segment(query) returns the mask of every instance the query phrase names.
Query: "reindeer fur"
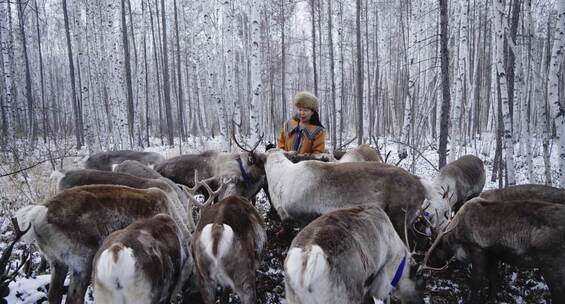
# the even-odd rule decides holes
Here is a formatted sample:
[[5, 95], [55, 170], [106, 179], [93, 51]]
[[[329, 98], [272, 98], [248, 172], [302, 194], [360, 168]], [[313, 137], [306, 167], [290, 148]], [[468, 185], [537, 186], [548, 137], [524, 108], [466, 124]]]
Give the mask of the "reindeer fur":
[[421, 293], [417, 292], [415, 283], [411, 278], [410, 263], [406, 262], [397, 289], [391, 287], [391, 282], [404, 257], [409, 261], [410, 253], [394, 229], [388, 217], [382, 209], [374, 206], [364, 206], [333, 211], [318, 218], [305, 227], [293, 240], [285, 262], [285, 278], [286, 294], [289, 304], [320, 304], [324, 303], [345, 304], [358, 304], [373, 303], [373, 298], [386, 300], [391, 292], [400, 297], [403, 303], [423, 303]]

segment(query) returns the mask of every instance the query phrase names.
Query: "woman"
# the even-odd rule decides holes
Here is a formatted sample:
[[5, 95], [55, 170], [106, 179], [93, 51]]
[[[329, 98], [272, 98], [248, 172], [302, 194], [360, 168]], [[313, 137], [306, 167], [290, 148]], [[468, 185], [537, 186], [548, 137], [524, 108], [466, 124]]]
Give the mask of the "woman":
[[325, 130], [320, 121], [318, 112], [319, 108], [319, 103], [317, 97], [308, 92], [299, 92], [294, 96], [293, 101], [295, 116], [285, 123], [278, 138], [278, 142], [277, 147], [286, 151], [295, 151], [299, 154], [321, 154], [325, 152]]

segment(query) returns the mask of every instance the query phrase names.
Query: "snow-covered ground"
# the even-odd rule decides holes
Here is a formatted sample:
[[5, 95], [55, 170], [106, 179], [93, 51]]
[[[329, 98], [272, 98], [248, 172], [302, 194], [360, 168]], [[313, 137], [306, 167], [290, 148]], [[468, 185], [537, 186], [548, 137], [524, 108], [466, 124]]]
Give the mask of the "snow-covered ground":
[[[11, 212], [26, 204], [43, 200], [49, 196], [49, 177], [51, 170], [50, 163], [46, 162], [27, 171], [25, 176], [21, 174], [8, 178], [0, 178], [0, 201], [3, 207], [0, 222], [0, 230], [2, 234], [0, 241], [0, 249], [5, 250], [12, 235], [9, 218]], [[510, 303], [545, 303], [544, 297], [529, 297], [532, 293], [547, 294], [547, 288], [538, 274], [531, 272], [516, 272], [512, 269], [507, 269], [504, 273], [510, 273], [503, 284], [507, 285]], [[273, 281], [259, 286], [265, 289], [271, 289], [263, 293], [264, 301], [270, 303], [285, 303], [284, 299], [282, 261], [284, 260], [285, 248], [273, 248], [266, 254], [260, 275]], [[10, 284], [10, 294], [4, 299], [9, 303], [47, 303], [46, 290], [50, 275], [33, 273], [31, 277], [18, 276], [16, 280]], [[431, 303], [430, 296], [434, 299], [433, 303], [447, 303], [460, 302], [466, 286], [460, 288], [459, 283], [466, 284], [466, 280], [460, 281], [441, 275], [430, 285], [427, 302]], [[438, 172], [427, 161], [436, 166], [438, 159], [437, 151], [432, 147], [422, 150], [423, 158], [416, 153], [414, 159], [411, 152], [408, 158], [400, 162], [399, 166], [431, 180]], [[494, 153], [494, 142], [487, 134], [482, 141], [477, 141], [462, 154], [472, 154], [478, 156], [484, 161], [487, 174], [485, 189], [497, 188], [499, 182], [492, 182], [491, 178]], [[219, 137], [213, 138], [192, 138], [182, 146], [182, 153], [196, 153], [210, 149], [223, 150], [227, 148], [226, 139]], [[398, 159], [397, 153], [398, 145], [390, 139], [381, 138], [378, 143], [383, 157], [390, 152], [389, 163], [396, 163]], [[534, 179], [536, 183], [544, 183], [544, 166], [539, 143], [533, 157]], [[518, 184], [528, 183], [526, 158], [516, 156], [516, 179]], [[64, 163], [64, 169], [79, 168], [81, 159], [87, 154], [85, 150], [69, 152], [77, 156], [67, 158]], [[168, 157], [177, 156], [180, 152], [178, 147], [172, 149], [168, 147], [158, 145], [158, 141], [154, 140], [155, 145], [145, 150], [159, 152]], [[46, 158], [40, 145], [34, 153], [21, 161], [27, 165]], [[555, 182], [557, 175], [557, 147], [553, 146], [551, 162]], [[21, 246], [14, 250], [10, 267], [16, 268], [22, 251]], [[0, 164], [0, 174], [10, 172], [12, 167], [9, 163]], [[269, 208], [261, 196], [259, 207], [261, 213], [266, 214]], [[40, 258], [36, 252], [33, 259], [33, 265], [38, 266]], [[450, 292], [451, 295], [436, 300], [436, 295]], [[90, 290], [86, 296], [87, 303], [93, 302]], [[466, 277], [463, 272], [460, 277]]]

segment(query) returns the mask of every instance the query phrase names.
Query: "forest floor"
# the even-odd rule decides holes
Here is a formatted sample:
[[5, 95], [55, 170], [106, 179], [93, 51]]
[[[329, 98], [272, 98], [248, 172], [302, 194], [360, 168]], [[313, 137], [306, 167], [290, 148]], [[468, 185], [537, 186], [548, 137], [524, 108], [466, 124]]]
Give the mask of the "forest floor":
[[[31, 201], [40, 201], [49, 195], [49, 176], [52, 170], [48, 164], [43, 164], [27, 171], [25, 177], [20, 174], [9, 178], [5, 177], [0, 178], [0, 202], [2, 206], [0, 222], [0, 251], [4, 251], [13, 235], [8, 215], [15, 210]], [[259, 302], [267, 304], [285, 303], [283, 263], [291, 240], [280, 240], [275, 237], [282, 224], [268, 216], [270, 206], [262, 191], [257, 200], [257, 208], [264, 217], [267, 225], [268, 244], [258, 274], [257, 285]], [[501, 263], [498, 269], [500, 280], [496, 298], [489, 303], [550, 303], [550, 296], [547, 287], [538, 271], [518, 269]], [[451, 264], [446, 271], [429, 273], [426, 278], [426, 286], [425, 299], [426, 303], [462, 303], [469, 297], [469, 288], [470, 266]], [[10, 294], [3, 299], [8, 303], [47, 303], [46, 292], [49, 281], [49, 272], [37, 273], [37, 268], [41, 260], [40, 255], [36, 250], [33, 254], [31, 276], [20, 275], [10, 285]], [[498, 187], [496, 182], [491, 182], [492, 162], [494, 154], [494, 146], [488, 136], [481, 141], [476, 142], [474, 146], [460, 154], [473, 154], [479, 156], [484, 161], [487, 174], [486, 190]], [[400, 166], [418, 175], [431, 180], [437, 173], [422, 156], [403, 160]], [[186, 145], [199, 148], [185, 149], [184, 153], [195, 153], [210, 149], [217, 149], [225, 144], [218, 138], [212, 141], [199, 141]], [[540, 151], [533, 156], [534, 183], [543, 183], [543, 160], [539, 144], [534, 151]], [[516, 157], [518, 184], [527, 183], [527, 164], [523, 158]], [[384, 157], [390, 150], [389, 163], [397, 163], [396, 144], [381, 142], [379, 146]], [[9, 265], [12, 270], [19, 264], [19, 259], [23, 251], [23, 245], [19, 244], [14, 251]], [[433, 164], [437, 164], [437, 152], [433, 147], [420, 152]], [[153, 147], [150, 151], [158, 151], [169, 157], [178, 155], [178, 149], [168, 149], [164, 147]], [[81, 156], [69, 158], [64, 167], [66, 170], [79, 167]], [[554, 147], [551, 162], [555, 181], [557, 162], [557, 148]], [[0, 162], [1, 173], [10, 172], [11, 164]], [[93, 303], [92, 291], [90, 288], [86, 296], [86, 303]], [[236, 297], [230, 303], [239, 303]], [[26, 160], [31, 163], [38, 160]]]

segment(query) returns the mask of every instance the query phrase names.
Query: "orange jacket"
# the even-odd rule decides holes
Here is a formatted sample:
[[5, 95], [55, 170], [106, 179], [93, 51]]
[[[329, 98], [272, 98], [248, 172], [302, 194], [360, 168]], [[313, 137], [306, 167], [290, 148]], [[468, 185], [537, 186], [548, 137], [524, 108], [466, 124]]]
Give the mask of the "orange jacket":
[[[297, 150], [299, 154], [325, 153], [325, 128], [307, 123], [300, 126], [302, 134], [300, 144], [298, 150]], [[286, 151], [293, 151], [294, 143], [297, 136], [297, 129], [298, 123], [296, 120], [292, 119], [285, 123], [278, 138], [278, 142], [277, 147]]]

